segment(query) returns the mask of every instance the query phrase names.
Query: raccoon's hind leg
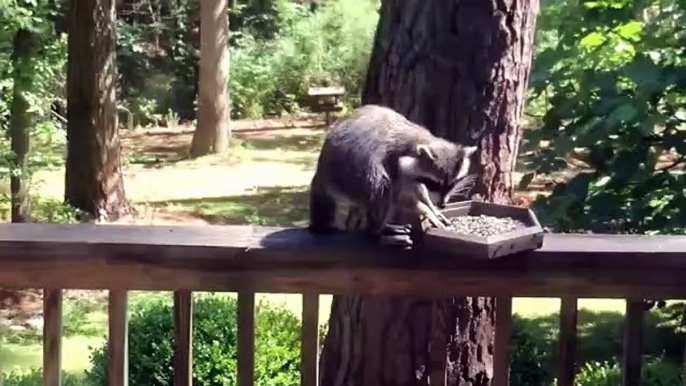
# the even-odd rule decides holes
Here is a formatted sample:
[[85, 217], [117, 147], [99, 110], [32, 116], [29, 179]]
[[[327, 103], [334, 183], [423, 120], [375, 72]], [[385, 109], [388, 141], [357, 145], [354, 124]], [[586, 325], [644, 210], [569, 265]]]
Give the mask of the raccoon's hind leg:
[[411, 237], [412, 225], [393, 224], [389, 222], [393, 217], [395, 210], [393, 203], [393, 193], [390, 188], [390, 184], [387, 185], [380, 189], [378, 194], [373, 196], [370, 200], [367, 212], [367, 223], [371, 236], [382, 245], [395, 247], [408, 248], [413, 245]]
[[347, 216], [345, 222], [345, 227], [346, 231], [357, 231], [361, 229], [365, 225], [366, 217], [363, 209], [357, 206], [353, 206], [349, 208]]
[[313, 233], [318, 234], [330, 234], [338, 231], [335, 226], [337, 205], [335, 200], [326, 189], [325, 184], [321, 181], [321, 177], [316, 173], [311, 183], [309, 201], [309, 223], [308, 230]]

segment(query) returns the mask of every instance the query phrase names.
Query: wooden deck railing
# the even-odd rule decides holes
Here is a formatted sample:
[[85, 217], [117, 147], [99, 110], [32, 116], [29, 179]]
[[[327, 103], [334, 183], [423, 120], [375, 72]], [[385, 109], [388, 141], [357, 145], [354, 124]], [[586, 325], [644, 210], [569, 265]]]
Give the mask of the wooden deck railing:
[[508, 385], [509, 355], [508, 350], [511, 325], [511, 297], [561, 297], [558, 386], [572, 386], [578, 298], [628, 298], [623, 368], [623, 385], [638, 385], [641, 368], [641, 298], [685, 299], [686, 292], [686, 237], [582, 235], [547, 234], [542, 250], [492, 261], [476, 261], [455, 256], [423, 253], [419, 251], [398, 251], [368, 246], [359, 236], [349, 235], [315, 238], [304, 230], [243, 226], [177, 227], [149, 226], [0, 224], [0, 287], [44, 288], [44, 385], [55, 386], [60, 384], [62, 289], [109, 289], [109, 385], [127, 385], [127, 290], [174, 291], [175, 363], [175, 386], [190, 385], [192, 376], [192, 291], [238, 291], [238, 382], [240, 386], [254, 385], [254, 293], [303, 293], [302, 386], [317, 385], [318, 294], [350, 294], [399, 295], [434, 297], [461, 295], [497, 296], [496, 346], [494, 362], [494, 385]]

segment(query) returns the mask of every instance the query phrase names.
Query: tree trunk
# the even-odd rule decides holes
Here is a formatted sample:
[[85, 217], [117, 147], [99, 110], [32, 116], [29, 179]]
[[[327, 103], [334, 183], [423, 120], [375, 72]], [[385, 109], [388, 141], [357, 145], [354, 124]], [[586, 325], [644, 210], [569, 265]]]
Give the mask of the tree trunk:
[[[538, 9], [538, 0], [507, 2], [465, 2], [454, 0], [428, 2], [420, 0], [383, 0], [363, 97], [363, 104], [379, 104], [391, 107], [440, 136], [467, 144], [479, 144], [474, 170], [481, 178], [474, 190], [474, 198], [503, 203], [512, 201], [514, 189], [512, 179], [520, 136], [520, 124], [532, 54], [535, 19]], [[335, 296], [321, 359], [321, 385], [418, 385], [441, 384], [444, 376], [447, 385], [491, 385], [492, 371], [495, 322], [495, 299], [481, 297], [435, 300], [386, 298], [354, 296]]]
[[194, 134], [189, 155], [194, 158], [211, 153], [223, 153], [228, 146], [230, 131], [229, 123], [230, 119], [229, 82], [228, 19], [227, 0], [203, 0], [201, 4], [200, 53], [200, 67], [198, 97], [198, 110], [197, 127]]
[[121, 166], [121, 150], [116, 107], [115, 0], [71, 0], [69, 8], [68, 67], [67, 81], [68, 119], [67, 129], [68, 151], [66, 167], [65, 201], [102, 221], [114, 221], [129, 212], [130, 208], [125, 192]]
[[36, 37], [31, 31], [21, 29], [15, 34], [12, 60], [14, 72], [13, 81], [13, 96], [11, 108], [10, 134], [13, 157], [13, 170], [11, 176], [11, 222], [16, 223], [30, 222], [29, 193], [29, 166], [30, 132], [32, 122], [31, 115], [29, 111], [30, 105], [26, 98], [26, 93], [31, 91], [33, 86], [34, 69], [31, 63], [33, 59], [36, 46]]

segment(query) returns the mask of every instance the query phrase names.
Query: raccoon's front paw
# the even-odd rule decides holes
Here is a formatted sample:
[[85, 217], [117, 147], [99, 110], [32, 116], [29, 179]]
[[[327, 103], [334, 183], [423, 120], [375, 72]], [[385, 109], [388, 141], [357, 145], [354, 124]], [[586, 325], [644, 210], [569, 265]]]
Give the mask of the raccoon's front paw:
[[410, 235], [412, 231], [412, 227], [413, 226], [409, 225], [386, 224], [381, 231], [381, 235], [385, 236], [406, 235]]
[[403, 249], [411, 249], [413, 246], [413, 241], [410, 235], [404, 235], [397, 234], [393, 235], [382, 235], [378, 238], [380, 246], [387, 247]]
[[448, 227], [452, 225], [451, 221], [443, 214], [442, 213], [438, 213], [437, 215], [439, 219], [443, 224], [444, 226]]

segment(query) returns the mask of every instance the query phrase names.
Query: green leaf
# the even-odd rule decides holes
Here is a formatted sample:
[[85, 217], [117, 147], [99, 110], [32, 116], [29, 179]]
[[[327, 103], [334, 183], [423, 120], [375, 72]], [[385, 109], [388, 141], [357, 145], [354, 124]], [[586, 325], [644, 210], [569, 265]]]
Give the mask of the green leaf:
[[580, 40], [579, 45], [580, 47], [588, 51], [592, 50], [598, 47], [606, 41], [606, 37], [602, 33], [598, 32], [592, 32]]
[[589, 191], [589, 185], [592, 180], [592, 173], [580, 173], [571, 179], [567, 185], [567, 191], [573, 194], [575, 198], [582, 201], [585, 200], [588, 195]]
[[518, 187], [521, 190], [525, 190], [528, 186], [535, 176], [535, 172], [531, 172], [525, 174], [520, 181]]
[[602, 177], [594, 184], [595, 189], [596, 188], [600, 188], [603, 187], [608, 184], [611, 180], [611, 177], [606, 175]]
[[621, 25], [615, 28], [617, 32], [623, 39], [631, 40], [636, 42], [640, 41], [642, 31], [643, 23], [635, 20], [628, 23]]

